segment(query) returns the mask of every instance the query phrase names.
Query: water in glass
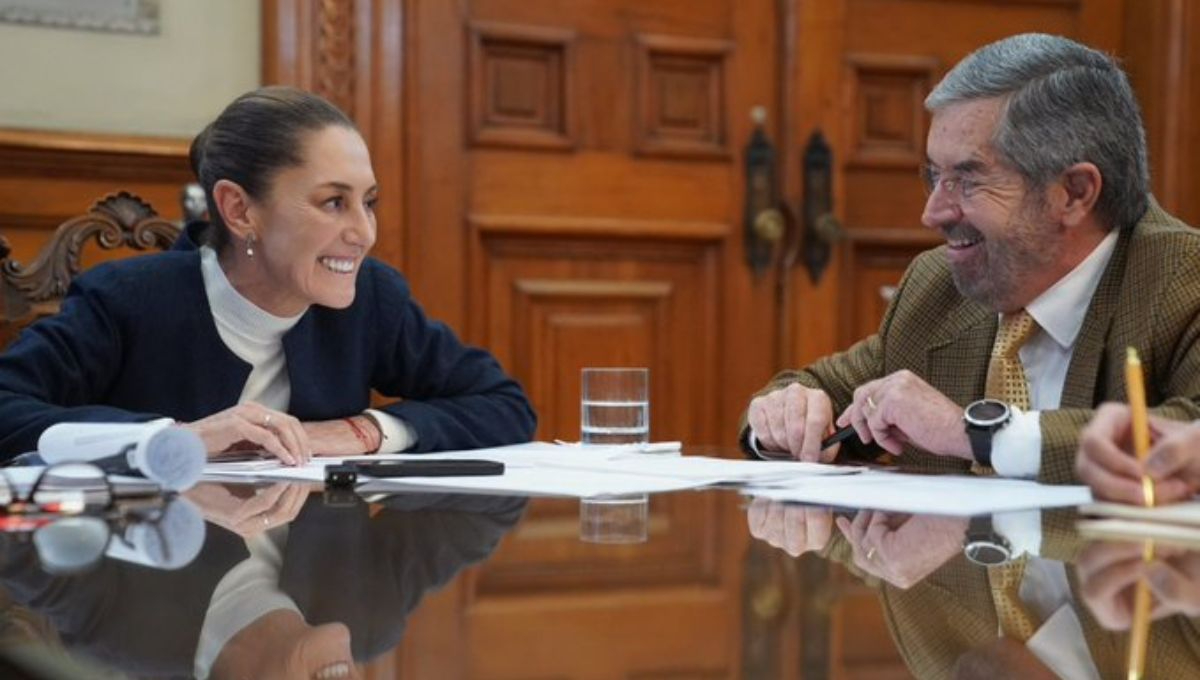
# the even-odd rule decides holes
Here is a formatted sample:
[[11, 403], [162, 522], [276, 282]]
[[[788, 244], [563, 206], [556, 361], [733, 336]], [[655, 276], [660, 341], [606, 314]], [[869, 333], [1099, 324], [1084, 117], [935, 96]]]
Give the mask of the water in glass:
[[645, 443], [649, 441], [649, 400], [630, 401], [596, 400], [583, 400], [582, 404], [581, 423], [582, 443], [587, 444], [620, 444]]

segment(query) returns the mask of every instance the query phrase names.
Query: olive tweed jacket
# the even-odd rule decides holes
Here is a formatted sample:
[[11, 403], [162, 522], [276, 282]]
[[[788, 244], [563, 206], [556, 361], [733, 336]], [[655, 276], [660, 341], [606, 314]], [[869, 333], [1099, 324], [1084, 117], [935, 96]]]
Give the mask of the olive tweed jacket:
[[[1074, 461], [1079, 430], [1086, 424], [1099, 402], [1125, 399], [1124, 360], [1127, 345], [1137, 348], [1146, 371], [1147, 397], [1153, 413], [1177, 419], [1200, 419], [1200, 234], [1166, 213], [1154, 201], [1138, 223], [1121, 231], [1114, 252], [1088, 308], [1067, 373], [1060, 409], [1041, 412], [1042, 450], [1039, 480], [1051, 483], [1075, 482]], [[909, 369], [961, 406], [983, 397], [988, 359], [998, 324], [996, 311], [963, 297], [953, 285], [943, 246], [919, 255], [909, 267], [877, 333], [838, 354], [821, 359], [806, 368], [781, 372], [759, 394], [796, 382], [828, 392], [837, 414], [850, 405], [855, 387], [903, 369]], [[933, 471], [967, 471], [970, 463], [958, 458], [939, 457], [911, 447], [898, 459], [901, 466]], [[749, 433], [743, 418], [742, 443]]]

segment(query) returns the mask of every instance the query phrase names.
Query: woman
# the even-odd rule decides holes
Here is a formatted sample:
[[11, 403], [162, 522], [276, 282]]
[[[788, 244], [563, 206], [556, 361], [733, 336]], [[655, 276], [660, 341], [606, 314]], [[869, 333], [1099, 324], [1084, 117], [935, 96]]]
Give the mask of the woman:
[[[463, 345], [445, 325], [426, 318], [399, 272], [366, 256], [376, 238], [375, 208], [378, 191], [366, 144], [344, 113], [318, 96], [290, 88], [266, 87], [240, 96], [192, 142], [190, 162], [206, 195], [211, 224], [192, 224], [171, 252], [99, 265], [75, 280], [58, 314], [29, 327], [0, 359], [0, 459], [34, 449], [43, 429], [62, 421], [130, 422], [169, 417], [199, 434], [211, 455], [242, 448], [262, 449], [290, 464], [302, 464], [311, 456], [473, 448], [527, 441], [535, 429], [535, 416], [520, 386], [484, 351]], [[368, 409], [372, 389], [396, 400], [377, 409]]]

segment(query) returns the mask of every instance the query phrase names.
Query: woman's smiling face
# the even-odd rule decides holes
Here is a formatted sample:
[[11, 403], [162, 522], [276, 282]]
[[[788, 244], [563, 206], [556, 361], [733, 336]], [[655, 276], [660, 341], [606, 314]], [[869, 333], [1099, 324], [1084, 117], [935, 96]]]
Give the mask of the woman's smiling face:
[[331, 125], [301, 137], [303, 163], [280, 170], [271, 181], [268, 195], [252, 204], [248, 212], [256, 225], [255, 262], [259, 270], [250, 297], [258, 306], [278, 316], [294, 316], [313, 304], [342, 309], [354, 303], [357, 272], [376, 238], [375, 206], [378, 190], [366, 144], [356, 130], [339, 125]]

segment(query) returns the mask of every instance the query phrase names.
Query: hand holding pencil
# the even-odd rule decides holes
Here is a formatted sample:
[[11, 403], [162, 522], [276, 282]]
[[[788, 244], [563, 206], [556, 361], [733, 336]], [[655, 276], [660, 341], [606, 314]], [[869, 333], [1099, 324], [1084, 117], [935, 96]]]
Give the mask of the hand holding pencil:
[[1082, 432], [1076, 463], [1077, 473], [1082, 482], [1088, 485], [1096, 499], [1139, 505], [1145, 505], [1144, 475], [1152, 480], [1156, 506], [1191, 499], [1200, 489], [1200, 425], [1149, 415], [1147, 419], [1150, 446], [1145, 462], [1136, 459], [1133, 438], [1133, 414], [1128, 404], [1107, 403], [1100, 406], [1092, 420]]

